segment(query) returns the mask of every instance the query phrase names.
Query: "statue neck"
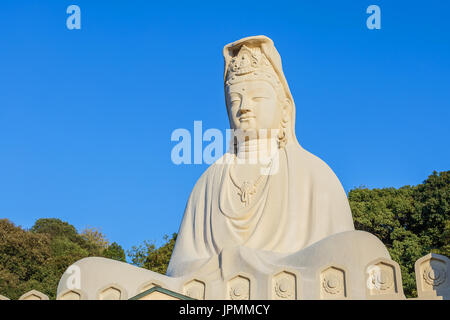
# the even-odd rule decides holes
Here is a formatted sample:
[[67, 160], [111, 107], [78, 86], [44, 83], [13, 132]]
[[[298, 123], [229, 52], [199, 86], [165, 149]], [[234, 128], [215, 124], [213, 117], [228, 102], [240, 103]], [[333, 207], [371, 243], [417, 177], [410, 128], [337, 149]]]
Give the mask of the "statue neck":
[[257, 163], [262, 160], [270, 158], [278, 151], [278, 144], [275, 138], [269, 139], [253, 139], [243, 142], [239, 143], [237, 146], [237, 157], [241, 159], [247, 159], [255, 161], [254, 163]]

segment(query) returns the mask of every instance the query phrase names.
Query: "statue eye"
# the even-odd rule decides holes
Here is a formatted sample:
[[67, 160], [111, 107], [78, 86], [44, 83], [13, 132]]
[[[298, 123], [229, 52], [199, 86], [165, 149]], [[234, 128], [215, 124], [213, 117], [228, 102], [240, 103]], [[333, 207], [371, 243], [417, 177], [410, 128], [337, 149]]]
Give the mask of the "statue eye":
[[231, 107], [234, 108], [232, 107], [236, 108], [239, 107], [240, 103], [240, 100], [233, 100], [231, 103]]
[[235, 95], [236, 96], [232, 96], [230, 100], [232, 106], [235, 105], [239, 104], [241, 100], [240, 97]]
[[258, 102], [262, 101], [266, 99], [267, 99], [269, 98], [262, 96], [258, 96], [260, 97], [253, 97], [252, 100], [256, 102]]

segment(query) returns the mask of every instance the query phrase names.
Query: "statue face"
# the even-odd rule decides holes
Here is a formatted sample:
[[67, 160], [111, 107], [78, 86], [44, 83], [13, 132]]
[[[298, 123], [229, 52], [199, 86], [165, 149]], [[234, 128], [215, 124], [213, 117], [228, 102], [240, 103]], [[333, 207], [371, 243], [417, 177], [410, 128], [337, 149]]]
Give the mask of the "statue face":
[[282, 109], [276, 93], [274, 89], [268, 82], [260, 80], [251, 80], [233, 84], [228, 87], [227, 94], [228, 113], [232, 129], [240, 129], [245, 132], [253, 131], [258, 135], [258, 130], [265, 129], [269, 130], [268, 134], [270, 134], [270, 129], [279, 129], [280, 123], [282, 116]]

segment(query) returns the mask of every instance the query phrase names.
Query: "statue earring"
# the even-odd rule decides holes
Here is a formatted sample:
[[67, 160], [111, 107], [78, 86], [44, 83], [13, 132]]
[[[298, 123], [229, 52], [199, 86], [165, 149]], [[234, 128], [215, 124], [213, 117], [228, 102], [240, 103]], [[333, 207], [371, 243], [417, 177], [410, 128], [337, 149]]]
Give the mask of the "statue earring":
[[278, 131], [278, 136], [277, 134], [278, 141], [278, 145], [279, 149], [280, 149], [284, 148], [287, 142], [286, 131], [286, 129], [288, 121], [287, 117], [283, 117], [283, 118], [280, 124], [280, 128]]

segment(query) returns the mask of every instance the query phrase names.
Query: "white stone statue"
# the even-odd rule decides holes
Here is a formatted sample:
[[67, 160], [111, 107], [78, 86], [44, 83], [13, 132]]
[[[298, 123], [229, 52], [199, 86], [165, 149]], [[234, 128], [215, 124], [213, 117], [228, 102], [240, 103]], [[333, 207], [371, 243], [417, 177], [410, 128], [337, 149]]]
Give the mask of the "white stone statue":
[[58, 296], [78, 294], [85, 299], [101, 299], [105, 297], [129, 298], [155, 285], [200, 299], [317, 299], [321, 298], [358, 299], [377, 297], [403, 298], [403, 294], [398, 265], [392, 261], [386, 248], [376, 237], [368, 233], [354, 230], [351, 212], [346, 195], [337, 177], [324, 162], [301, 147], [295, 137], [295, 104], [282, 70], [281, 59], [271, 40], [263, 35], [241, 39], [224, 47], [225, 68], [224, 77], [225, 99], [231, 128], [237, 130], [236, 142], [224, 156], [208, 168], [196, 184], [189, 198], [167, 273], [162, 275], [123, 263], [103, 258], [84, 258], [75, 264], [81, 271], [81, 285], [79, 289], [69, 289], [70, 272], [63, 275], [58, 290]]
[[[224, 80], [226, 103], [231, 128], [249, 135], [249, 139], [238, 144], [237, 149], [225, 154], [225, 158], [259, 159], [257, 151], [270, 155], [270, 151], [264, 150], [272, 146], [277, 146], [278, 170], [274, 175], [261, 173], [261, 164], [251, 164], [246, 161], [242, 164], [222, 159], [208, 168], [195, 186], [189, 199], [168, 272], [172, 276], [182, 275], [197, 267], [226, 248], [239, 246], [282, 254], [292, 254], [320, 240], [337, 233], [354, 230], [352, 216], [346, 195], [336, 176], [324, 162], [301, 147], [295, 137], [295, 105], [282, 69], [280, 57], [271, 40], [263, 36], [246, 38], [228, 45], [224, 49], [225, 65]], [[258, 140], [259, 131], [268, 132], [264, 138], [275, 141]], [[248, 196], [244, 190], [246, 185], [254, 189]], [[270, 129], [279, 131], [278, 136], [270, 137]], [[243, 202], [243, 194], [248, 198]]]

